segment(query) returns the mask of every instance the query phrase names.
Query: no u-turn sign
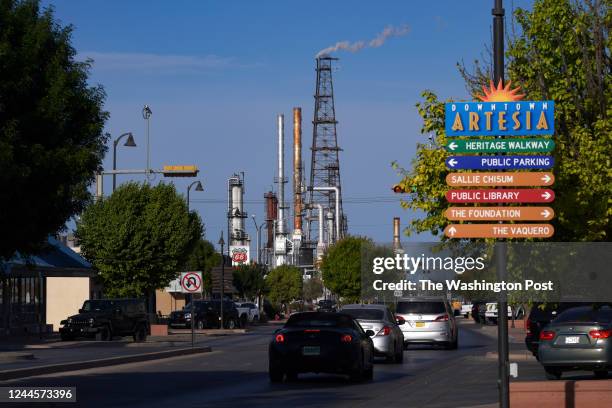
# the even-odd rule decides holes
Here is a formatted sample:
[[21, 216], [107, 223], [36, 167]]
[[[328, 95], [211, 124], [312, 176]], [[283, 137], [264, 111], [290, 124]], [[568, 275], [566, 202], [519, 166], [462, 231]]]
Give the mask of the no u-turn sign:
[[181, 292], [184, 293], [201, 293], [203, 290], [202, 271], [195, 271], [193, 272], [182, 272], [180, 280]]

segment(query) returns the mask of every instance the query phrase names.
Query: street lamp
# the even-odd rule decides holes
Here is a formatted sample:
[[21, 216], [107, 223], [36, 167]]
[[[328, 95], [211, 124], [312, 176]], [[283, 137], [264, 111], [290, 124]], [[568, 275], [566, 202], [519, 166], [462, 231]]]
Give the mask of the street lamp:
[[195, 184], [195, 191], [204, 191], [202, 184], [199, 180], [196, 180], [188, 186], [187, 191], [186, 201], [187, 201], [188, 210], [189, 212], [190, 200], [190, 190]]
[[223, 329], [223, 308], [224, 286], [224, 262], [225, 264], [224, 255], [224, 246], [225, 242], [223, 236], [223, 231], [221, 231], [221, 236], [218, 242], [221, 248], [222, 263], [221, 268], [221, 283], [220, 288], [221, 286], [220, 293], [221, 297], [220, 302], [220, 329]]
[[256, 216], [252, 213], [252, 217], [257, 233], [257, 263], [261, 265], [261, 252], [260, 248], [261, 236], [261, 231], [262, 227], [266, 224], [265, 223], [264, 221], [259, 227], [256, 221]]
[[[113, 170], [116, 170], [116, 161], [117, 147], [121, 139], [127, 136], [127, 139], [123, 146], [132, 147], [137, 147], [132, 133], [128, 132], [124, 133], [114, 140], [113, 145]], [[112, 190], [114, 193], [116, 186], [116, 174], [113, 174]]]

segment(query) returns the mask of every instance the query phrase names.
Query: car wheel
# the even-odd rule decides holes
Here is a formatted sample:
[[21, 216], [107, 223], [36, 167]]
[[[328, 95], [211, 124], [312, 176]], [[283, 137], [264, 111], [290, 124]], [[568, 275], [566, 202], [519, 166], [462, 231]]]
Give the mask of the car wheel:
[[361, 356], [360, 362], [359, 366], [350, 373], [349, 377], [350, 381], [355, 382], [359, 382], [363, 380], [364, 378], [364, 373], [365, 375], [363, 356]]
[[133, 335], [133, 338], [134, 342], [145, 342], [146, 340], [147, 335], [146, 326], [141, 324], [136, 329]]
[[271, 361], [269, 364], [269, 376], [270, 382], [277, 383], [282, 382], [284, 374], [282, 370], [276, 365], [274, 365]]
[[98, 341], [109, 341], [112, 339], [112, 335], [110, 330], [108, 326], [104, 326], [96, 333], [95, 338]]
[[286, 373], [287, 379], [287, 381], [296, 381], [298, 377], [298, 376], [297, 372], [293, 371], [289, 371]]
[[365, 370], [363, 374], [363, 379], [369, 381], [373, 380], [373, 365], [371, 365], [369, 369]]
[[204, 322], [202, 320], [198, 320], [196, 326], [197, 329], [199, 330], [203, 330], [205, 326]]
[[545, 367], [545, 374], [547, 379], [552, 380], [558, 380], [560, 379], [562, 375], [562, 371], [557, 369], [549, 368]]
[[234, 319], [231, 319], [227, 321], [227, 325], [226, 323], [228, 329], [235, 329], [236, 327], [236, 323]]
[[404, 357], [403, 348], [402, 346], [398, 351], [395, 356], [395, 363], [398, 364], [403, 364]]
[[458, 347], [458, 333], [457, 336], [454, 340], [455, 341], [450, 342], [447, 348], [450, 350], [456, 350]]
[[608, 377], [608, 370], [595, 370], [594, 373], [595, 377], [599, 378], [600, 379], [604, 379]]
[[68, 341], [73, 340], [73, 337], [67, 334], [63, 333], [61, 333], [60, 336], [61, 340], [64, 341]]

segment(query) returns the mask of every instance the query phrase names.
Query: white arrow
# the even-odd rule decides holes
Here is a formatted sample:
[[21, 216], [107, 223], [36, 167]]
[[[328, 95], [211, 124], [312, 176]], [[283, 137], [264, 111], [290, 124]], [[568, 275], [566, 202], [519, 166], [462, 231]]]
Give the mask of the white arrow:
[[455, 227], [452, 227], [448, 229], [448, 233], [451, 237], [454, 236], [457, 231]]
[[551, 181], [551, 177], [547, 174], [546, 174], [540, 179], [542, 180], [546, 183], [549, 183]]
[[545, 218], [549, 218], [550, 212], [547, 210], [545, 210], [541, 212], [541, 215]]
[[458, 146], [455, 142], [451, 142], [448, 146], [450, 150], [454, 151]]
[[448, 164], [452, 167], [454, 167], [458, 162], [454, 159], [450, 159], [448, 162]]
[[540, 195], [546, 200], [550, 199], [551, 195], [548, 191], [545, 192]]

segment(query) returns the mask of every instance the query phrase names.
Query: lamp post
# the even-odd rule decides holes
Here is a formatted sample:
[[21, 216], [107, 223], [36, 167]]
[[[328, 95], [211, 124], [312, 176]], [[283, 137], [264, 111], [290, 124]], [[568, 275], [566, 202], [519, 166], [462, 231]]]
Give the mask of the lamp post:
[[190, 190], [194, 185], [195, 187], [195, 191], [203, 191], [203, 187], [202, 183], [198, 180], [197, 180], [193, 182], [188, 186], [187, 191], [186, 201], [187, 201], [188, 210], [189, 212], [190, 202]]
[[221, 236], [218, 242], [221, 248], [222, 261], [221, 270], [221, 275], [220, 296], [221, 296], [220, 303], [220, 329], [223, 329], [223, 308], [224, 286], [224, 246], [225, 242], [223, 236], [223, 231], [221, 231]]
[[[128, 137], [124, 145], [128, 147], [137, 147], [132, 133], [129, 132], [124, 133], [114, 140], [113, 145], [113, 170], [116, 170], [116, 161], [117, 147], [120, 141], [124, 137]], [[114, 193], [116, 186], [116, 174], [113, 174], [112, 190]]]
[[263, 221], [262, 224], [258, 226], [257, 222], [256, 221], [256, 216], [252, 213], [252, 217], [257, 233], [257, 263], [261, 265], [261, 252], [260, 248], [261, 236], [261, 231], [262, 227], [266, 224]]

